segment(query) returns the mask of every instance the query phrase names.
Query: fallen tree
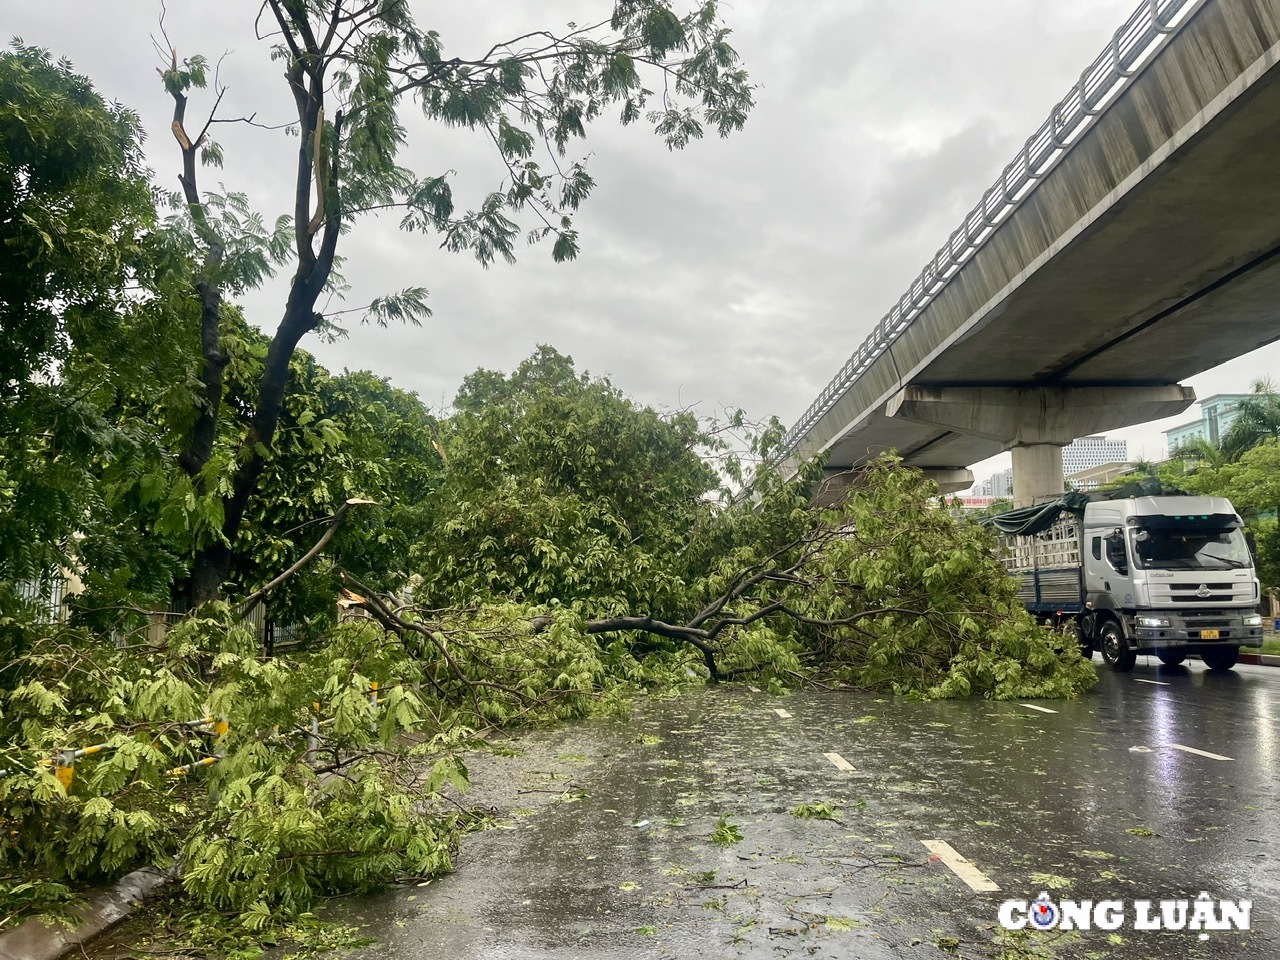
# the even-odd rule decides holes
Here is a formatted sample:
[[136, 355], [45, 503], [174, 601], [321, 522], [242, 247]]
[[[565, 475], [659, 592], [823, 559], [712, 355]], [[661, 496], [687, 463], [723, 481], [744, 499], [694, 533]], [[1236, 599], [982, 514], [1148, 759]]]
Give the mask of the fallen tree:
[[[799, 518], [800, 531], [776, 546], [768, 542], [740, 545], [665, 613], [654, 611], [592, 618], [583, 603], [551, 611], [510, 605], [423, 610], [401, 600], [381, 596], [353, 577], [343, 577], [359, 595], [358, 604], [422, 661], [440, 693], [452, 684], [505, 691], [520, 701], [520, 676], [549, 649], [545, 634], [559, 624], [602, 643], [620, 642], [629, 650], [692, 651], [709, 681], [748, 676], [781, 682], [813, 680], [929, 697], [980, 695], [1003, 699], [1037, 696], [1076, 696], [1097, 678], [1073, 645], [1037, 625], [1016, 600], [1015, 588], [991, 553], [987, 533], [976, 525], [960, 524], [937, 507], [937, 489], [919, 473], [886, 456], [852, 477], [843, 500], [833, 508]], [[796, 501], [795, 489], [779, 483], [768, 496], [789, 503]], [[743, 503], [731, 509], [767, 514], [773, 504]], [[490, 647], [520, 654], [507, 664]]]

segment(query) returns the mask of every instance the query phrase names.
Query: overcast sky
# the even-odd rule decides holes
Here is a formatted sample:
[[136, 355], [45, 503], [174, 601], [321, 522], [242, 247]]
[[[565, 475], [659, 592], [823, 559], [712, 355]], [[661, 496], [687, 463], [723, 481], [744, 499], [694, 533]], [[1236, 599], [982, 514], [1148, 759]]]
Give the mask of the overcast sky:
[[[694, 406], [708, 414], [739, 405], [756, 417], [798, 418], [1133, 9], [1136, 0], [738, 0], [721, 5], [757, 89], [758, 105], [741, 135], [697, 143], [673, 155], [643, 128], [597, 122], [585, 146], [598, 187], [577, 219], [583, 253], [573, 264], [552, 264], [549, 247], [522, 249], [520, 264], [483, 269], [472, 259], [440, 252], [430, 237], [400, 234], [392, 221], [365, 221], [343, 240], [349, 307], [410, 284], [428, 287], [435, 316], [421, 328], [354, 328], [345, 343], [304, 342], [330, 369], [368, 368], [439, 407], [451, 400], [462, 377], [479, 366], [509, 370], [543, 341], [574, 357], [580, 368], [607, 375], [637, 400], [665, 407]], [[168, 130], [172, 107], [160, 86], [153, 42], [161, 5], [144, 0], [0, 0], [0, 21], [8, 33], [70, 58], [104, 95], [138, 111], [149, 134], [148, 153], [159, 183], [175, 187], [179, 156]], [[255, 0], [171, 1], [166, 26], [179, 54], [223, 55], [224, 116], [253, 114], [266, 123], [289, 121], [291, 100], [265, 43], [253, 39]], [[527, 29], [603, 19], [612, 7], [607, 0], [470, 0], [442, 4], [422, 1], [418, 22], [439, 28], [447, 53], [465, 55]], [[279, 132], [220, 125], [226, 169], [204, 173], [205, 183], [245, 192], [270, 220], [291, 208], [291, 167], [298, 143]], [[491, 148], [466, 133], [426, 128], [401, 159], [422, 173], [458, 170], [460, 207], [499, 185], [503, 173]], [[1200, 396], [1246, 390], [1250, 381], [1274, 369], [1280, 346], [1272, 346], [1188, 381]], [[283, 289], [278, 283], [245, 301], [251, 321], [268, 330], [278, 323]], [[1131, 456], [1160, 457], [1161, 429], [1186, 418], [1116, 432], [1130, 441]], [[191, 114], [200, 117], [210, 105], [193, 96]], [[999, 460], [973, 467], [980, 480]]]

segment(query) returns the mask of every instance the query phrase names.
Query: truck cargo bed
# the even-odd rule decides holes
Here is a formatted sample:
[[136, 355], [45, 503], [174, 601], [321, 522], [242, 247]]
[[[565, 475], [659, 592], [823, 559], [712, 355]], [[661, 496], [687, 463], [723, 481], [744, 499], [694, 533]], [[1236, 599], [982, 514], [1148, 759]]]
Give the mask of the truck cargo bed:
[[1077, 517], [1065, 513], [1053, 526], [1041, 533], [1030, 536], [1003, 535], [998, 540], [997, 555], [1010, 574], [1019, 580], [1019, 598], [1029, 610], [1037, 613], [1080, 612], [1083, 608], [1083, 585], [1080, 548], [1080, 530]]

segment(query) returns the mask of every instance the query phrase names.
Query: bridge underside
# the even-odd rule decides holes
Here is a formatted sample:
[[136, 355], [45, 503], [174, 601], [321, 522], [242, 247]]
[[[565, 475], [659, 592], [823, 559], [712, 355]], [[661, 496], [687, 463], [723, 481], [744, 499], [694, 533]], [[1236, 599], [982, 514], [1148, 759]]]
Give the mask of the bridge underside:
[[970, 433], [952, 424], [920, 422], [901, 409], [891, 417], [892, 400], [908, 387], [932, 390], [960, 387], [1060, 388], [1169, 386], [1280, 338], [1280, 67], [1280, 6], [1273, 0], [1223, 0], [1207, 4], [1171, 45], [1108, 111], [876, 363], [811, 431], [799, 450], [802, 455], [828, 449], [830, 467], [849, 467], [892, 449], [912, 465], [936, 469], [962, 468], [1019, 444], [1017, 437]]

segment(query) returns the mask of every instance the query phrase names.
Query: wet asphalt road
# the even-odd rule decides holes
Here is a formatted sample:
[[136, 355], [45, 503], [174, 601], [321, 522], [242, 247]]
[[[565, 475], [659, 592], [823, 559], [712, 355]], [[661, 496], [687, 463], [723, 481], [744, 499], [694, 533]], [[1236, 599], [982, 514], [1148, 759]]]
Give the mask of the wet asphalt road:
[[[1078, 702], [1042, 701], [1049, 714], [1015, 703], [968, 701], [920, 703], [845, 692], [805, 691], [778, 698], [735, 685], [643, 704], [629, 722], [592, 722], [516, 738], [517, 757], [475, 757], [471, 801], [496, 808], [499, 826], [466, 839], [456, 873], [427, 885], [339, 903], [333, 917], [365, 925], [380, 942], [351, 957], [411, 960], [771, 957], [1106, 957], [1277, 958], [1280, 943], [1280, 669], [1247, 667], [1219, 676], [1198, 665], [1168, 669], [1144, 658], [1130, 675], [1102, 672], [1100, 685]], [[1210, 896], [1254, 901], [1252, 933], [1151, 932], [1135, 930], [1007, 934], [997, 926], [997, 906], [1003, 898], [1034, 899], [1043, 889], [1058, 897], [1131, 900]], [[976, 893], [921, 844], [943, 839], [1001, 889]], [[797, 804], [838, 804], [838, 822], [794, 817]], [[722, 815], [744, 838], [727, 848], [709, 842]], [[838, 754], [855, 769], [840, 771], [827, 754]], [[1212, 759], [1175, 745], [1229, 758]]]

